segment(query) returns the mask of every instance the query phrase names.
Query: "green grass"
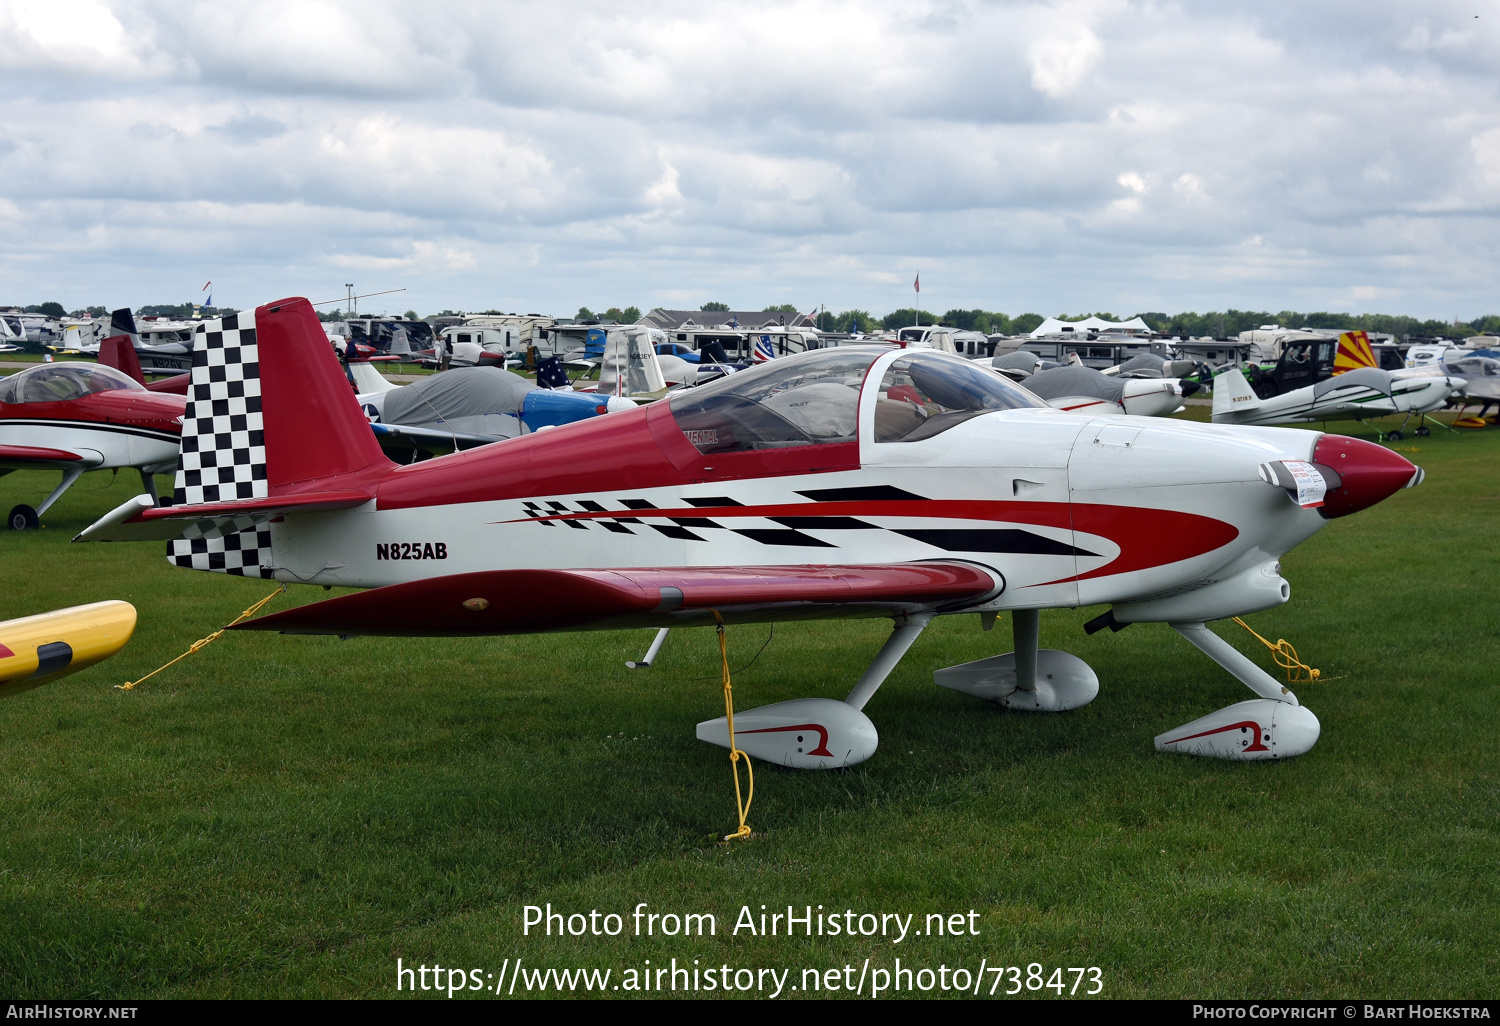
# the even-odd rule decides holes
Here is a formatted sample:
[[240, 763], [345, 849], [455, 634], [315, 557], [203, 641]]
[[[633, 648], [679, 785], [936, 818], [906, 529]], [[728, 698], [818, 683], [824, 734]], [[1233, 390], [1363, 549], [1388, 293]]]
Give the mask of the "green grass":
[[[735, 823], [726, 753], [693, 740], [694, 723], [722, 712], [712, 631], [677, 631], [652, 670], [626, 671], [649, 642], [650, 631], [476, 640], [347, 640], [234, 633], [129, 693], [111, 686], [147, 673], [269, 591], [271, 585], [168, 568], [159, 544], [69, 545], [73, 533], [135, 491], [135, 475], [88, 475], [47, 517], [43, 532], [0, 535], [0, 619], [108, 597], [134, 601], [142, 617], [134, 640], [114, 661], [0, 703], [0, 994], [31, 996], [392, 996], [396, 960], [494, 970], [519, 955], [533, 966], [639, 968], [645, 959], [743, 967], [808, 967], [1012, 964], [1100, 966], [1110, 996], [1494, 996], [1500, 816], [1496, 753], [1497, 430], [1399, 442], [1429, 473], [1424, 485], [1327, 527], [1284, 559], [1293, 601], [1249, 621], [1270, 638], [1285, 637], [1331, 680], [1298, 691], [1324, 724], [1318, 747], [1291, 763], [1235, 765], [1155, 753], [1154, 734], [1251, 695], [1160, 624], [1084, 636], [1093, 609], [1044, 614], [1043, 645], [1076, 652], [1098, 670], [1103, 692], [1086, 710], [1051, 717], [1010, 713], [931, 685], [932, 669], [1009, 649], [1008, 623], [985, 635], [973, 617], [937, 620], [866, 709], [882, 733], [877, 757], [849, 772], [799, 773], [758, 766], [750, 843], [711, 844]], [[805, 696], [842, 697], [885, 636], [885, 621], [785, 625], [735, 687], [741, 707]], [[741, 904], [891, 912], [981, 912], [980, 937], [880, 940], [755, 938], [727, 934]], [[641, 900], [660, 912], [714, 911], [721, 929], [714, 939], [520, 937], [522, 905], [627, 913]], [[0, 479], [0, 509], [45, 495], [54, 476], [21, 472]], [[766, 639], [766, 628], [732, 628], [731, 656], [738, 666]], [[1222, 623], [1219, 632], [1269, 666], [1249, 635]], [[324, 597], [300, 587], [271, 608]]]

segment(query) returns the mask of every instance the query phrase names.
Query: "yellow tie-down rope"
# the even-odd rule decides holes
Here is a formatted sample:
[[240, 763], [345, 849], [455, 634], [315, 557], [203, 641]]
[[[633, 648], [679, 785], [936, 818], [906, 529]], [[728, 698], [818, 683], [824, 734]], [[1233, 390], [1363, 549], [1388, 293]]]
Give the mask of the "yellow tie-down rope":
[[1323, 679], [1319, 670], [1301, 662], [1294, 647], [1284, 639], [1278, 639], [1274, 644], [1259, 634], [1239, 617], [1233, 617], [1234, 621], [1249, 632], [1272, 652], [1275, 662], [1286, 671], [1288, 684], [1313, 683]]
[[229, 624], [208, 636], [195, 642], [182, 654], [138, 680], [120, 685], [116, 685], [116, 689], [129, 690], [203, 648], [221, 636], [226, 629], [249, 618], [280, 594], [286, 591], [286, 586], [283, 582], [277, 590], [246, 609]]
[[[746, 821], [753, 797], [753, 771], [748, 754], [737, 749], [735, 738], [731, 678], [731, 673], [727, 657], [727, 642], [724, 622], [718, 612], [714, 611], [721, 654], [723, 687], [729, 740], [731, 768], [734, 781], [739, 824], [737, 831], [723, 836], [726, 842], [735, 839], [749, 839], [752, 835], [752, 830]], [[748, 791], [742, 796], [738, 768], [740, 757], [744, 758], [748, 781]]]

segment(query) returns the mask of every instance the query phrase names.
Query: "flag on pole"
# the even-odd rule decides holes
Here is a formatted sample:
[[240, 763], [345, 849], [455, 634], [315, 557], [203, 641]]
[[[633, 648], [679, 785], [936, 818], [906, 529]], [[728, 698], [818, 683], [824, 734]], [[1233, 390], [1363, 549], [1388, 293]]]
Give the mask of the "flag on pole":
[[208, 292], [208, 295], [203, 306], [206, 308], [212, 306], [212, 296], [210, 291], [212, 283], [210, 279], [201, 291]]
[[914, 288], [915, 292], [919, 294], [921, 290], [920, 287], [920, 273], [918, 272], [914, 281]]

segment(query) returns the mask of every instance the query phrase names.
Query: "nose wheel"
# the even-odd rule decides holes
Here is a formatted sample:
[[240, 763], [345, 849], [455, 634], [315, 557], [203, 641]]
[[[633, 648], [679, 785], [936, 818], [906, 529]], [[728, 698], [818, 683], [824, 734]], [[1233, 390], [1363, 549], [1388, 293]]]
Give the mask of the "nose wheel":
[[36, 510], [28, 505], [23, 504], [15, 506], [9, 513], [7, 520], [10, 529], [18, 531], [39, 529], [39, 516]]

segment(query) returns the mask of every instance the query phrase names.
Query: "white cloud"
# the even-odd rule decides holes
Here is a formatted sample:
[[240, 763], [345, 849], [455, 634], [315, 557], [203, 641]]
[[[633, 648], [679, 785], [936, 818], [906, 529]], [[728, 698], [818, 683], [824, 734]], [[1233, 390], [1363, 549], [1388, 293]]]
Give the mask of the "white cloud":
[[350, 273], [409, 285], [404, 306], [570, 310], [675, 295], [757, 304], [781, 300], [882, 309], [910, 305], [910, 268], [924, 267], [924, 300], [1008, 310], [1282, 308], [1323, 302], [1398, 303], [1412, 313], [1490, 310], [1500, 250], [1490, 239], [1500, 200], [1500, 109], [1487, 56], [1500, 42], [1500, 19], [1477, 19], [1451, 1], [1308, 5], [1275, 0], [1192, 7], [1147, 0], [888, 0], [661, 1], [647, 9], [616, 4], [365, 0], [0, 0], [0, 59], [9, 96], [0, 111], [0, 274], [22, 300], [160, 302], [212, 276], [232, 303], [339, 287]]
[[1031, 82], [1034, 88], [1050, 97], [1058, 98], [1066, 97], [1079, 87], [1094, 70], [1104, 56], [1104, 45], [1087, 25], [1072, 25], [1044, 36], [1030, 45], [1027, 59], [1031, 70]]

